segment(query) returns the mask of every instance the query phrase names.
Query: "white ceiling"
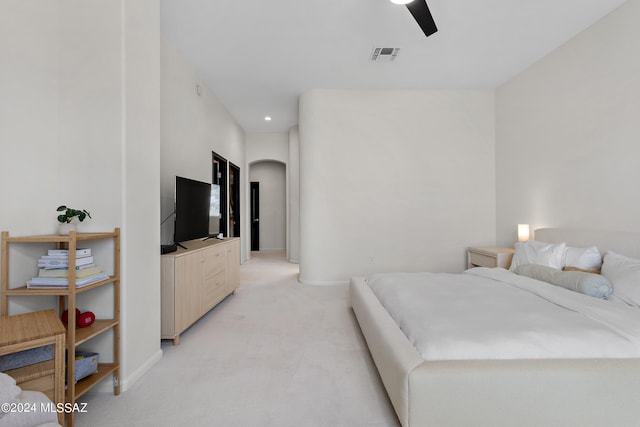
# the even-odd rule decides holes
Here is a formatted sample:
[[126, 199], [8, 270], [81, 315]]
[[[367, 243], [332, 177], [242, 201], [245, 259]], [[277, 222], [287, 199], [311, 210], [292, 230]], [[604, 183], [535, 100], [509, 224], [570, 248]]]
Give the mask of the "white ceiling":
[[[163, 35], [172, 42], [208, 86], [247, 132], [284, 132], [297, 123], [298, 95], [310, 89], [490, 89], [499, 86], [625, 2], [618, 0], [426, 0], [440, 31], [426, 39], [405, 6], [396, 5], [384, 0], [161, 0], [161, 22]], [[374, 47], [394, 47], [402, 49], [394, 62], [371, 62], [369, 58]], [[266, 114], [274, 119], [265, 123]]]

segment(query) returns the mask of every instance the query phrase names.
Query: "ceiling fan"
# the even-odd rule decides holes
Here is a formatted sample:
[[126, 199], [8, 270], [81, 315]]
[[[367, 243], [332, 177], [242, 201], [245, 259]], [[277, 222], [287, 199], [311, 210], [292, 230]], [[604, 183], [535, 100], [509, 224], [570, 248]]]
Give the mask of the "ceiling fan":
[[399, 4], [404, 4], [408, 9], [424, 33], [426, 37], [428, 37], [438, 31], [437, 27], [425, 0], [391, 0], [392, 3]]

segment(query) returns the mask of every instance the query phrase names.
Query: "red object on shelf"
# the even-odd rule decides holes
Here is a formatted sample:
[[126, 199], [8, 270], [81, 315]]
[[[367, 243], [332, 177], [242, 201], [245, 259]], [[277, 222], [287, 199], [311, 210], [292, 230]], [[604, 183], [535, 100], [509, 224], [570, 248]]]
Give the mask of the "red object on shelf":
[[[76, 313], [76, 326], [80, 328], [91, 326], [95, 321], [95, 315], [93, 312], [89, 311], [82, 313], [77, 307], [75, 311]], [[65, 310], [61, 316], [62, 321], [66, 324], [68, 323], [68, 310]]]
[[[61, 318], [61, 319], [65, 325], [66, 324], [68, 323], [68, 310], [66, 310], [62, 313]], [[80, 310], [76, 308], [76, 310], [75, 308], [76, 322], [78, 318], [81, 314]]]
[[76, 319], [76, 323], [77, 327], [81, 328], [90, 326], [91, 325], [95, 322], [95, 314], [90, 311], [86, 311], [88, 312], [81, 313]]

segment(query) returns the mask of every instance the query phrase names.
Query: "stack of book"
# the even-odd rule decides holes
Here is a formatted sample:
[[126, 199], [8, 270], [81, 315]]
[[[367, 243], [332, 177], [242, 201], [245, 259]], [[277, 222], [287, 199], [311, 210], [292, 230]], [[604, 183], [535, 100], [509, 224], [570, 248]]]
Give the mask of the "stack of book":
[[[39, 269], [38, 276], [33, 278], [27, 282], [27, 288], [31, 289], [56, 288], [68, 288], [69, 261], [68, 250], [62, 249], [50, 249], [47, 255], [43, 256], [38, 259], [38, 265]], [[76, 249], [76, 260], [75, 264], [76, 278], [75, 283], [77, 289], [100, 281], [108, 278], [107, 274], [102, 272], [99, 266], [95, 264], [90, 248]]]

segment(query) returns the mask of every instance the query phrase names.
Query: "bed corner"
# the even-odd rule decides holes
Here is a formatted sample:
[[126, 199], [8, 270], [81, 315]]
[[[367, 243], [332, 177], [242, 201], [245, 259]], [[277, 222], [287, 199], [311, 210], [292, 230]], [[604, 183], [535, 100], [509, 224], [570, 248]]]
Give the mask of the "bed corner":
[[413, 369], [425, 362], [391, 318], [367, 285], [364, 277], [353, 277], [350, 282], [349, 292], [351, 304], [378, 371], [401, 424], [405, 427], [409, 425], [409, 404], [408, 381], [409, 375]]

